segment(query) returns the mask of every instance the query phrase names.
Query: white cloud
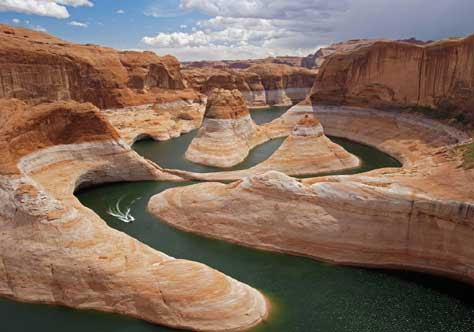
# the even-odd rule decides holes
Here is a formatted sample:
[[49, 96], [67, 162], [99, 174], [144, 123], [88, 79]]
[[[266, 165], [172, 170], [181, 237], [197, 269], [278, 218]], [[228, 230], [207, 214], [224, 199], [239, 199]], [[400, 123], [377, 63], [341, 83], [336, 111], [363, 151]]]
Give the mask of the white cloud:
[[187, 27], [187, 25], [183, 24], [181, 24], [180, 27], [182, 29], [186, 29]]
[[12, 21], [14, 24], [18, 24], [21, 23], [21, 20], [17, 18], [13, 18]]
[[120, 9], [116, 11], [116, 14], [123, 14], [126, 12], [122, 9]]
[[88, 23], [75, 21], [70, 21], [72, 22], [68, 22], [68, 26], [69, 25], [77, 27], [86, 28], [88, 27]]
[[[329, 43], [329, 33], [334, 25], [335, 17], [342, 15], [347, 9], [350, 1], [359, 1], [355, 0], [255, 0], [230, 1], [226, 0], [180, 0], [181, 15], [187, 11], [196, 11], [212, 17], [197, 22], [190, 32], [161, 32], [156, 35], [143, 37], [142, 42], [154, 48], [160, 53], [172, 53], [185, 60], [215, 57], [222, 59], [249, 58], [296, 54], [305, 55], [315, 51], [315, 47]], [[148, 13], [153, 16], [163, 16], [163, 7], [155, 7]], [[311, 37], [307, 38], [310, 31]]]
[[42, 0], [45, 1], [49, 1], [68, 6], [77, 7], [85, 6], [88, 7], [92, 7], [93, 5], [93, 3], [89, 0]]
[[78, 7], [83, 6], [91, 7], [94, 4], [88, 0], [0, 0], [0, 12], [16, 12], [20, 13], [44, 16], [53, 17], [61, 19], [69, 18], [69, 13], [66, 6]]
[[31, 30], [32, 29], [36, 31], [43, 32], [47, 32], [47, 29], [39, 25], [35, 25], [37, 26], [31, 26]]
[[[173, 31], [144, 36], [141, 41], [160, 53], [170, 53], [178, 56], [181, 60], [254, 58], [279, 55], [305, 55], [315, 52], [319, 46], [354, 38], [400, 38], [417, 37], [423, 39], [435, 39], [472, 33], [472, 21], [471, 14], [474, 10], [474, 0], [460, 0], [440, 1], [436, 6], [432, 6], [432, 0], [299, 0], [180, 0], [180, 13], [158, 1], [148, 10], [148, 16], [165, 17], [184, 15], [192, 10], [210, 17], [194, 23], [190, 32], [181, 27]], [[446, 12], [451, 13], [457, 20], [446, 20]]]
[[166, 18], [177, 17], [183, 15], [183, 11], [175, 8], [169, 8], [162, 3], [158, 2], [157, 2], [145, 9], [144, 14], [144, 15], [153, 17], [158, 18]]
[[252, 45], [238, 46], [210, 45], [205, 46], [170, 48], [155, 48], [154, 50], [159, 54], [170, 54], [176, 57], [182, 61], [215, 60], [236, 60], [241, 59], [264, 58], [269, 56], [286, 55], [306, 56], [314, 48], [308, 49], [304, 49], [266, 48]]
[[303, 17], [312, 17], [316, 19], [325, 15], [328, 13], [339, 12], [347, 10], [351, 0], [299, 0], [295, 1], [291, 0], [242, 0], [238, 1], [218, 0], [181, 0], [180, 4], [180, 8], [187, 10], [196, 10], [211, 16], [223, 16], [228, 17], [280, 19], [289, 19], [294, 20]]

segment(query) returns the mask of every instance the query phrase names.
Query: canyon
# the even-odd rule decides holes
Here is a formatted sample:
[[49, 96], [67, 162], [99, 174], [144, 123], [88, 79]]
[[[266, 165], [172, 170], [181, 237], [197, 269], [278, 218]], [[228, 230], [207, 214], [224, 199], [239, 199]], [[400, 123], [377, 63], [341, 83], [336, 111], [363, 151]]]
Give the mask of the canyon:
[[[300, 176], [356, 168], [360, 163], [357, 157], [350, 154], [341, 147], [331, 142], [324, 134], [323, 128], [317, 119], [310, 113], [300, 117], [298, 121], [282, 119], [277, 119], [270, 123], [259, 126], [255, 124], [251, 117], [241, 93], [237, 90], [214, 89], [209, 97], [204, 121], [196, 136], [192, 141], [185, 153], [185, 158], [196, 163], [224, 168], [228, 168], [242, 162], [248, 155], [251, 149], [268, 141], [280, 137], [287, 137], [283, 143], [268, 159], [249, 169], [238, 171], [225, 171], [203, 174], [185, 172], [176, 174], [187, 178], [203, 180], [215, 179], [226, 180], [238, 179], [248, 175], [261, 173], [267, 170], [276, 170], [288, 174]], [[308, 145], [314, 148], [308, 149]]]
[[73, 102], [58, 102], [31, 107], [18, 100], [0, 100], [2, 125], [2, 156], [0, 188], [3, 199], [0, 223], [2, 228], [1, 239], [0, 291], [2, 295], [21, 301], [60, 304], [76, 308], [101, 310], [125, 314], [156, 323], [174, 327], [222, 331], [238, 329], [255, 325], [265, 317], [268, 309], [265, 298], [257, 291], [202, 264], [173, 258], [155, 250], [124, 234], [109, 227], [94, 213], [80, 204], [73, 194], [77, 188], [112, 181], [163, 180], [177, 180], [174, 176], [165, 173], [156, 165], [140, 157], [132, 150], [93, 105]]
[[[152, 213], [178, 228], [258, 248], [301, 255], [338, 263], [391, 268], [406, 268], [447, 275], [472, 283], [472, 247], [464, 245], [472, 233], [474, 193], [471, 184], [474, 172], [461, 168], [462, 156], [457, 152], [459, 147], [470, 142], [468, 137], [452, 129], [430, 121], [357, 108], [319, 108], [317, 114], [327, 134], [354, 139], [371, 145], [398, 157], [405, 166], [401, 169], [385, 169], [360, 175], [308, 178], [301, 181], [273, 171], [244, 178], [232, 184], [206, 183], [168, 190], [155, 196], [148, 205]], [[289, 112], [312, 114], [312, 106], [297, 106]], [[207, 193], [201, 200], [196, 200], [196, 192]], [[186, 209], [192, 206], [192, 214]]]
[[[159, 56], [151, 52], [120, 51], [100, 46], [73, 44], [40, 32], [0, 24], [0, 197], [0, 295], [18, 301], [53, 304], [118, 313], [174, 328], [202, 331], [235, 331], [248, 329], [269, 320], [273, 301], [262, 292], [203, 263], [172, 257], [108, 225], [98, 214], [83, 205], [75, 195], [76, 191], [106, 183], [143, 181], [184, 184], [155, 194], [146, 204], [151, 215], [177, 229], [254, 248], [296, 255], [343, 265], [412, 270], [440, 275], [474, 284], [474, 247], [470, 244], [474, 227], [474, 182], [472, 125], [474, 101], [474, 37], [448, 39], [435, 42], [374, 40], [353, 40], [331, 46], [306, 60], [308, 68], [299, 67], [297, 57], [276, 58], [259, 61], [186, 64], [184, 69], [174, 56]], [[142, 139], [169, 140], [194, 131], [198, 131], [182, 157], [196, 163], [222, 168], [217, 172], [202, 173], [165, 168], [137, 154], [130, 145]], [[333, 175], [363, 167], [360, 159], [327, 137], [343, 138], [367, 145], [396, 158], [403, 167], [382, 168], [359, 174]], [[271, 156], [249, 169], [227, 170], [246, 159], [253, 148], [277, 138], [285, 138]], [[255, 124], [248, 108], [273, 105], [292, 106], [285, 114], [265, 124]]]

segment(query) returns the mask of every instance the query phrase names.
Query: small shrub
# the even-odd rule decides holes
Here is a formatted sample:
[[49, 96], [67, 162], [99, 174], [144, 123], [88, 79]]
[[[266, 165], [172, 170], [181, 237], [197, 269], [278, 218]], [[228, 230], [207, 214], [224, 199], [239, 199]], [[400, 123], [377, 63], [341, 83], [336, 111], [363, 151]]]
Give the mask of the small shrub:
[[474, 167], [474, 142], [463, 147], [463, 167], [466, 169], [473, 169]]

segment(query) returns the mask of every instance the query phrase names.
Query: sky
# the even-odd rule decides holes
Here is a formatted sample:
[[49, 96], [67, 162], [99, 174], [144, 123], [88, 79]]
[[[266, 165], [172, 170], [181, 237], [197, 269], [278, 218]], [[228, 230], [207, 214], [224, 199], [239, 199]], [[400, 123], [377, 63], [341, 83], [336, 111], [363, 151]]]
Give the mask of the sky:
[[121, 49], [151, 50], [161, 55], [173, 54], [183, 61], [262, 58], [267, 56], [290, 55], [304, 56], [332, 43], [357, 38], [380, 38], [401, 39], [413, 37], [425, 40], [430, 40], [474, 34], [474, 0], [18, 0], [17, 0], [0, 0], [0, 22], [47, 32], [67, 41], [98, 44]]

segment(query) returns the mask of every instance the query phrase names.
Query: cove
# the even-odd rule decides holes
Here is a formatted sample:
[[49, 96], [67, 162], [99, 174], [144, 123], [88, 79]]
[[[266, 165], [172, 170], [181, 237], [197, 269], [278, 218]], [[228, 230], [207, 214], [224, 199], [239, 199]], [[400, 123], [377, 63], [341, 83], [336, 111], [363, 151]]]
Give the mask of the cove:
[[[255, 147], [251, 150], [248, 157], [242, 162], [230, 168], [220, 168], [196, 164], [185, 159], [184, 155], [188, 147], [192, 140], [197, 134], [197, 129], [191, 132], [170, 140], [158, 142], [151, 139], [146, 139], [135, 142], [132, 147], [135, 151], [144, 157], [155, 162], [162, 167], [200, 173], [241, 170], [250, 168], [269, 158], [280, 146], [285, 139], [285, 137], [273, 139]], [[389, 155], [369, 146], [351, 141], [343, 138], [333, 137], [328, 137], [333, 141], [343, 147], [349, 152], [359, 157], [362, 162], [359, 167], [341, 172], [318, 174], [312, 174], [311, 176], [319, 175], [340, 174], [352, 174], [364, 172], [383, 167], [400, 167], [401, 163]], [[290, 107], [270, 107], [265, 109], [251, 109], [250, 114], [254, 121], [259, 125], [270, 122], [284, 114]]]
[[[143, 182], [109, 184], [81, 191], [76, 194], [81, 202], [102, 217], [111, 227], [124, 232], [150, 246], [176, 257], [199, 261], [219, 270], [260, 290], [271, 300], [273, 307], [268, 321], [253, 329], [252, 332], [305, 332], [312, 331], [327, 332], [412, 331], [417, 332], [474, 331], [474, 289], [470, 286], [445, 279], [426, 275], [406, 272], [393, 272], [336, 266], [304, 258], [255, 250], [179, 231], [154, 218], [145, 211], [150, 196], [172, 187], [188, 185], [192, 183]], [[85, 331], [128, 331], [133, 332], [176, 331], [123, 316], [87, 311], [74, 310], [53, 306], [25, 304], [0, 299], [0, 311], [2, 319], [2, 331]], [[397, 161], [375, 149], [354, 142], [332, 138], [363, 160], [364, 170], [398, 166]], [[136, 221], [127, 224], [106, 213], [120, 198], [125, 206], [129, 206]], [[177, 154], [167, 154], [168, 158], [176, 158]]]

